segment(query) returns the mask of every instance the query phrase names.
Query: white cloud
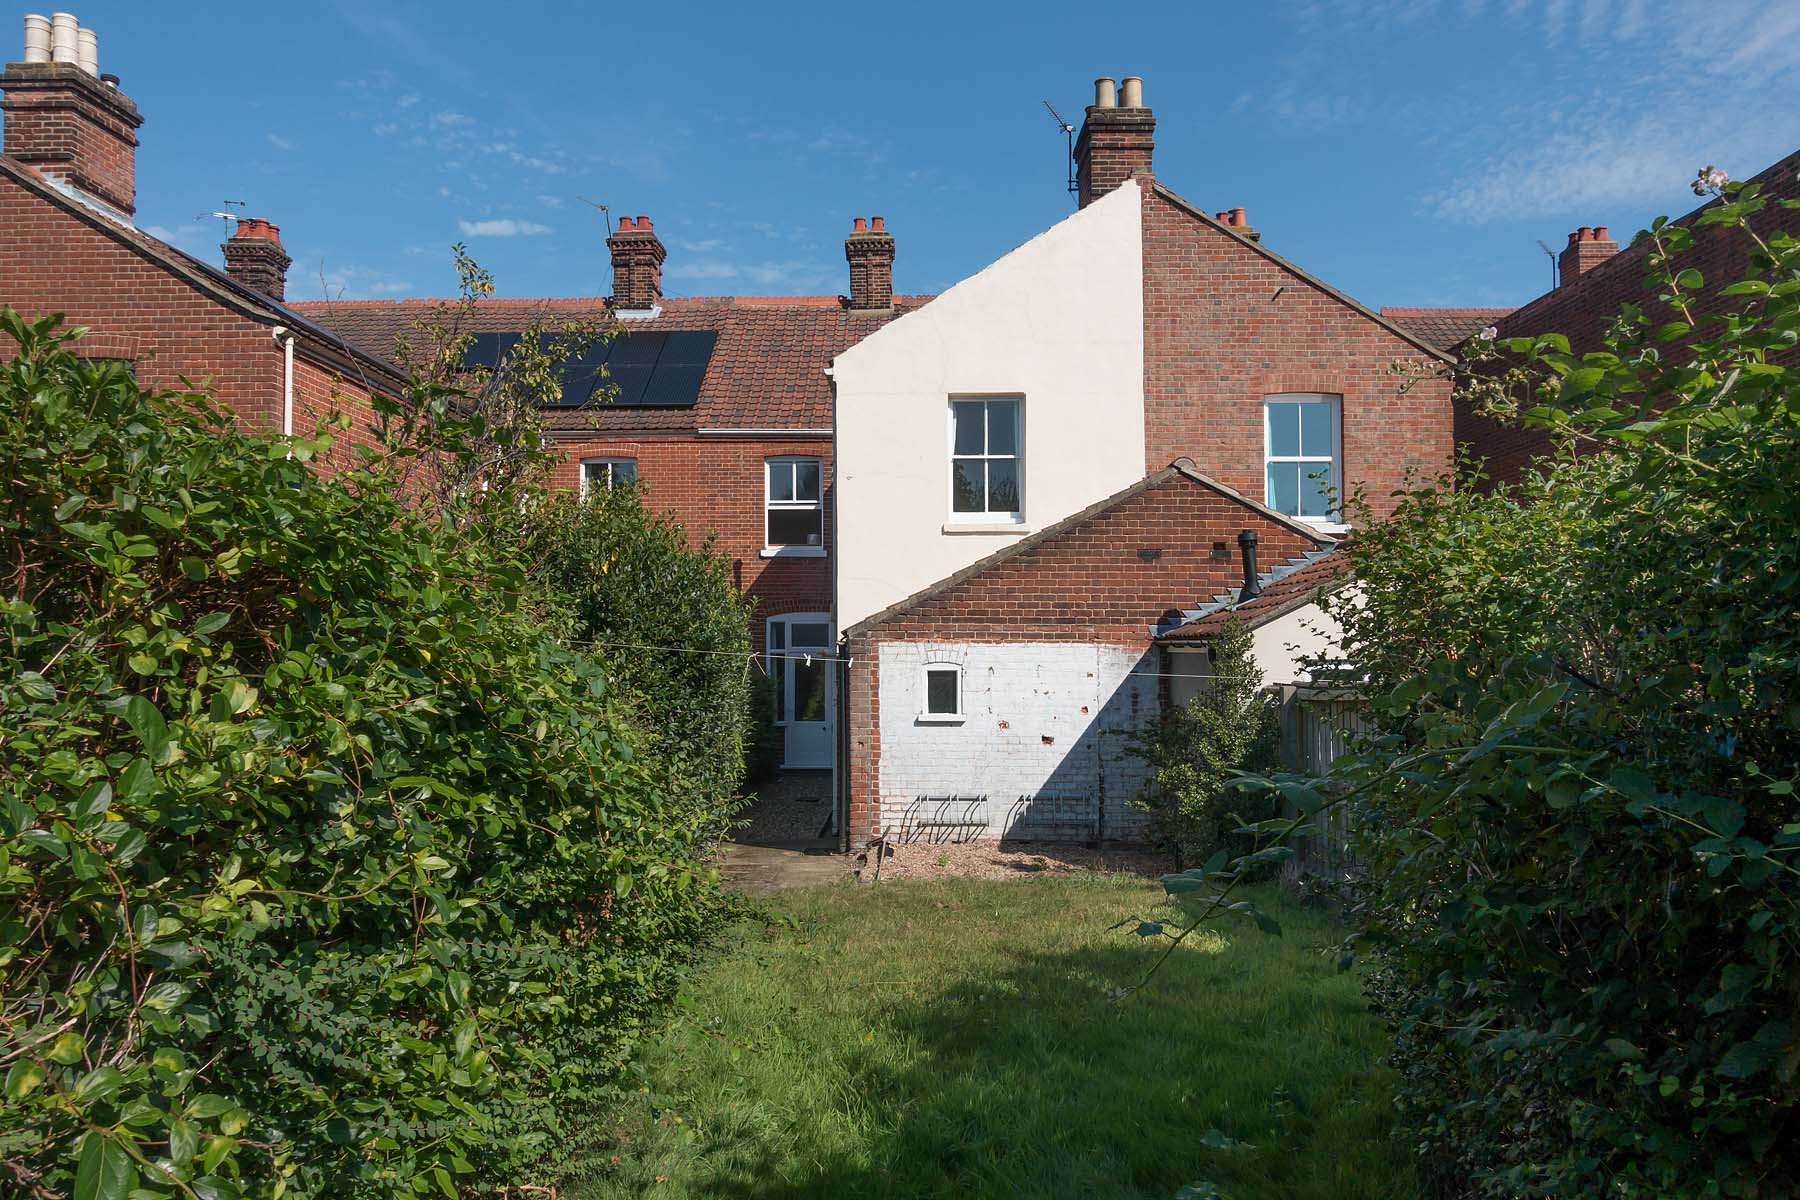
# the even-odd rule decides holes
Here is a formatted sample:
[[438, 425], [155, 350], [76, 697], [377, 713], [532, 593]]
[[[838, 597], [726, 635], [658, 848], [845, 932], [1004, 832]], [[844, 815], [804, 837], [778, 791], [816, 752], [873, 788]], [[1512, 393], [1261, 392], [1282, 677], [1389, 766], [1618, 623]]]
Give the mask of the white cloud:
[[557, 195], [545, 194], [539, 194], [536, 198], [538, 202], [546, 207], [555, 208], [559, 208], [563, 206], [564, 202], [563, 198]]
[[435, 129], [446, 130], [464, 127], [474, 124], [474, 119], [465, 114], [454, 111], [441, 111], [431, 115], [428, 123]]
[[285, 152], [290, 152], [297, 149], [297, 144], [291, 139], [269, 131], [266, 136], [269, 143], [275, 148]]
[[397, 106], [402, 109], [411, 108], [419, 102], [420, 98], [418, 94], [414, 93], [408, 93], [399, 97], [396, 102]]
[[684, 241], [678, 240], [673, 243], [677, 248], [688, 253], [705, 254], [718, 250], [725, 245], [725, 239], [718, 237], [712, 237], [694, 241]]
[[459, 219], [458, 228], [466, 236], [510, 237], [515, 236], [547, 234], [553, 232], [550, 226], [507, 218], [472, 221]]

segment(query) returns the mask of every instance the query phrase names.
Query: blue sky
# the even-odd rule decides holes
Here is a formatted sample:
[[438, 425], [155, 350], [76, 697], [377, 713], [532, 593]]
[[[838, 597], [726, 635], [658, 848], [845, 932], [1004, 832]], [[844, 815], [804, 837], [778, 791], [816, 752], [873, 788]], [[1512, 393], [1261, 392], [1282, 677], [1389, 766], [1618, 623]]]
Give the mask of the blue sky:
[[195, 218], [230, 197], [279, 224], [291, 255], [290, 297], [442, 295], [455, 286], [448, 248], [463, 240], [511, 296], [605, 294], [610, 277], [601, 216], [577, 197], [652, 217], [669, 250], [664, 287], [672, 295], [838, 293], [848, 286], [841, 242], [854, 215], [882, 213], [897, 238], [896, 289], [936, 292], [1068, 214], [1064, 142], [1041, 100], [1078, 122], [1095, 76], [1140, 74], [1157, 120], [1157, 175], [1207, 210], [1243, 205], [1270, 247], [1369, 304], [1509, 304], [1537, 295], [1550, 276], [1538, 239], [1559, 250], [1574, 226], [1606, 224], [1621, 235], [1695, 203], [1685, 184], [1705, 162], [1752, 174], [1800, 143], [1800, 2], [1710, 0], [1331, 0], [1115, 6], [1092, 3], [636, 4], [315, 3], [211, 5], [72, 0], [73, 11], [99, 34], [102, 70], [117, 72], [146, 117], [138, 159], [139, 223], [216, 262], [220, 225]]

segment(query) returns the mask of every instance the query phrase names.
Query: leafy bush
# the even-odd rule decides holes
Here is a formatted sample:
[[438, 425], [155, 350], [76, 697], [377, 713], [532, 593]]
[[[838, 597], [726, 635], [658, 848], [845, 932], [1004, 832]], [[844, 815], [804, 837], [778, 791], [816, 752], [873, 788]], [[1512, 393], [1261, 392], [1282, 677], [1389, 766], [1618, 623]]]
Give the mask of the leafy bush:
[[670, 798], [711, 836], [722, 834], [734, 809], [737, 789], [744, 777], [751, 688], [750, 604], [733, 585], [728, 561], [712, 553], [710, 540], [697, 552], [689, 548], [682, 526], [653, 512], [639, 488], [592, 488], [585, 501], [567, 493], [550, 499], [534, 513], [526, 537], [530, 569], [565, 610], [571, 638], [607, 663], [614, 681], [638, 699], [654, 755], [665, 770]]
[[1663, 312], [1627, 307], [1603, 351], [1574, 356], [1561, 336], [1509, 340], [1475, 390], [1600, 453], [1555, 462], [1514, 489], [1483, 493], [1466, 474], [1403, 497], [1391, 522], [1368, 526], [1351, 549], [1364, 600], [1340, 606], [1348, 657], [1368, 676], [1376, 734], [1338, 769], [1372, 812], [1359, 828], [1371, 932], [1386, 944], [1380, 999], [1397, 1028], [1403, 1101], [1434, 1196], [1776, 1197], [1800, 1193], [1800, 1026], [1793, 982], [1800, 976], [1800, 623], [1800, 399], [1793, 362], [1800, 325], [1800, 251], [1788, 234], [1756, 235], [1749, 219], [1770, 208], [1754, 189], [1733, 187], [1696, 221], [1703, 234], [1754, 239], [1751, 276], [1720, 291], [1716, 314], [1702, 317], [1691, 300], [1706, 283], [1684, 257], [1696, 234], [1658, 221], [1649, 266]]
[[0, 369], [0, 453], [11, 484], [0, 512], [6, 639], [0, 650], [0, 1191], [16, 1196], [389, 1197], [455, 1193], [580, 1169], [581, 1140], [612, 1095], [614, 1073], [649, 1022], [718, 904], [709, 879], [689, 868], [710, 821], [664, 794], [649, 739], [599, 666], [562, 648], [541, 616], [522, 604], [525, 580], [514, 558], [403, 505], [383, 462], [329, 481], [307, 469], [330, 438], [262, 440], [241, 435], [205, 396], [144, 393], [124, 367], [76, 360], [50, 320], [30, 326], [8, 310], [0, 320], [21, 351]]
[[1252, 655], [1252, 633], [1239, 622], [1230, 621], [1210, 649], [1213, 673], [1189, 703], [1171, 707], [1154, 728], [1134, 740], [1133, 753], [1149, 761], [1150, 775], [1132, 804], [1151, 813], [1148, 834], [1152, 843], [1174, 855], [1178, 869], [1185, 862], [1202, 862], [1223, 848], [1235, 856], [1251, 849], [1248, 835], [1235, 833], [1240, 827], [1275, 815], [1263, 794], [1228, 791], [1232, 778], [1243, 772], [1267, 771], [1277, 764], [1278, 732], [1274, 710], [1262, 692], [1263, 680]]

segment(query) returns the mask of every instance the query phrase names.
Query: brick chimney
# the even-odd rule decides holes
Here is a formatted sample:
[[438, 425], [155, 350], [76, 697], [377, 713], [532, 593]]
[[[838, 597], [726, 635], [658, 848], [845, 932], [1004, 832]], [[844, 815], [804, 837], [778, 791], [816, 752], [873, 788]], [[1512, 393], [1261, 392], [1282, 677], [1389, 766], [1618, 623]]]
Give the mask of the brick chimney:
[[1229, 210], [1221, 210], [1215, 214], [1215, 220], [1230, 228], [1241, 236], [1253, 241], [1260, 241], [1260, 233], [1251, 227], [1247, 219], [1247, 213], [1245, 207], [1237, 207]]
[[892, 266], [895, 255], [895, 240], [886, 230], [883, 216], [875, 216], [866, 221], [861, 217], [854, 218], [852, 233], [846, 238], [845, 252], [850, 272], [849, 306], [850, 310], [887, 311], [893, 308]]
[[134, 211], [136, 130], [143, 122], [134, 103], [118, 90], [116, 76], [98, 74], [97, 37], [68, 13], [56, 13], [51, 19], [32, 13], [24, 18], [25, 43], [23, 61], [7, 64], [0, 76], [0, 111], [4, 111], [4, 154], [76, 189], [128, 219]]
[[291, 260], [282, 247], [278, 227], [266, 220], [258, 218], [246, 218], [240, 220], [233, 235], [222, 245], [226, 271], [237, 282], [277, 302], [285, 300], [285, 274]]
[[1570, 233], [1568, 244], [1559, 256], [1559, 286], [1567, 285], [1618, 253], [1620, 245], [1608, 237], [1607, 227], [1584, 227]]
[[1126, 77], [1115, 93], [1114, 81], [1106, 76], [1095, 81], [1095, 103], [1089, 106], [1074, 149], [1079, 207], [1084, 207], [1111, 191], [1137, 173], [1149, 174], [1152, 168], [1153, 138], [1155, 123], [1152, 111], [1143, 105], [1141, 77]]
[[655, 233], [650, 218], [641, 216], [620, 218], [618, 230], [607, 239], [613, 270], [613, 305], [620, 310], [647, 310], [655, 307], [661, 299], [661, 269], [667, 251]]

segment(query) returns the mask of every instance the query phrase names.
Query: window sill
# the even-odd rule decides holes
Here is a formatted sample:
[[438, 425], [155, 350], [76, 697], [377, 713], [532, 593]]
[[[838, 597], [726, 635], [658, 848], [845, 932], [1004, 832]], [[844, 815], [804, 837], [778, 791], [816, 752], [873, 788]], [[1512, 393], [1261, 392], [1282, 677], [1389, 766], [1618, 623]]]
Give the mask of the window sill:
[[1315, 518], [1297, 517], [1296, 520], [1313, 528], [1323, 535], [1335, 537], [1341, 536], [1350, 532], [1350, 526], [1343, 523]]
[[1032, 530], [1022, 522], [1002, 521], [991, 522], [947, 522], [942, 525], [942, 532], [947, 535], [986, 535], [1017, 536], [1029, 534]]
[[827, 558], [828, 550], [822, 547], [796, 546], [785, 546], [783, 547], [766, 547], [759, 552], [760, 556], [765, 559], [780, 558]]
[[916, 717], [916, 724], [961, 724], [966, 722], [967, 718], [964, 714], [921, 714]]

